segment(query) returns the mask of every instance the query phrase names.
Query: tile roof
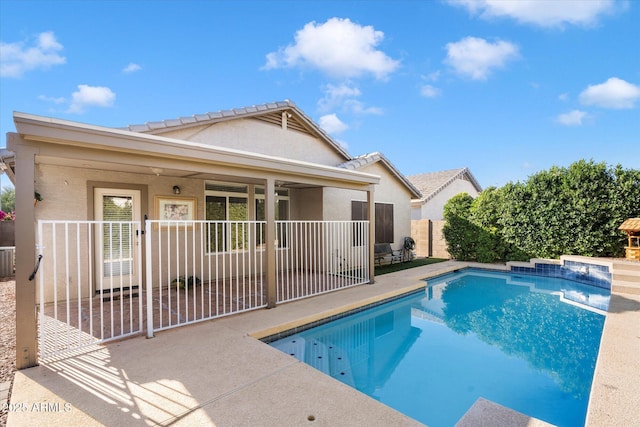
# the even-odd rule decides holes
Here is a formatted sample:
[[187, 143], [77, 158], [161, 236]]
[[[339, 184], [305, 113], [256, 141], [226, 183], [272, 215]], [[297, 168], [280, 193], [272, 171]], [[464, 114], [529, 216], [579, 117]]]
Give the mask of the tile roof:
[[356, 170], [366, 166], [380, 161], [413, 193], [413, 197], [419, 198], [421, 195], [420, 190], [413, 185], [411, 181], [406, 178], [382, 153], [377, 152], [373, 152], [356, 157], [337, 166], [345, 169]]
[[407, 177], [419, 190], [422, 194], [421, 200], [426, 202], [437, 195], [441, 191], [457, 179], [465, 179], [471, 182], [478, 192], [483, 190], [475, 178], [471, 173], [468, 168], [462, 168], [414, 175]]
[[294, 103], [288, 100], [240, 108], [236, 108], [228, 110], [223, 110], [190, 116], [151, 122], [147, 122], [143, 124], [133, 124], [125, 127], [122, 129], [137, 132], [149, 132], [160, 129], [167, 129], [183, 125], [205, 122], [218, 121], [222, 119], [239, 118], [262, 113], [267, 112], [292, 108], [301, 113], [301, 110], [297, 109]]
[[152, 122], [147, 122], [143, 124], [133, 124], [120, 129], [136, 132], [157, 134], [174, 128], [205, 124], [210, 124], [233, 119], [247, 118], [254, 117], [258, 118], [267, 116], [271, 114], [288, 110], [295, 114], [295, 119], [299, 123], [298, 130], [304, 128], [314, 133], [329, 144], [346, 159], [352, 158], [348, 152], [339, 144], [335, 141], [317, 124], [290, 100], [280, 101], [246, 107], [210, 112], [191, 116]]

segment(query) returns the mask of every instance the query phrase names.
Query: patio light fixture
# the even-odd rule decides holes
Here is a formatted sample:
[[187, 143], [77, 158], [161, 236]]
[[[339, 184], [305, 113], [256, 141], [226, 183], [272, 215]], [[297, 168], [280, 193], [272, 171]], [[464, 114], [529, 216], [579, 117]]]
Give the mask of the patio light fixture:
[[181, 192], [181, 190], [179, 186], [174, 184], [173, 189], [174, 194], [179, 195]]

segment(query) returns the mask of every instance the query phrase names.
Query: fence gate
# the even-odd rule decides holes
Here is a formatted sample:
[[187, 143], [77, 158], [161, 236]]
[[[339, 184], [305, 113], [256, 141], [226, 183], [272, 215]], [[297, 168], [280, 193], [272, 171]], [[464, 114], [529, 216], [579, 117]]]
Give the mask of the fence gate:
[[144, 299], [141, 278], [142, 261], [141, 240], [142, 223], [138, 221], [53, 221], [39, 220], [38, 225], [38, 251], [42, 258], [38, 274], [37, 307], [38, 317], [39, 357], [43, 359], [96, 344], [143, 332], [143, 305]]

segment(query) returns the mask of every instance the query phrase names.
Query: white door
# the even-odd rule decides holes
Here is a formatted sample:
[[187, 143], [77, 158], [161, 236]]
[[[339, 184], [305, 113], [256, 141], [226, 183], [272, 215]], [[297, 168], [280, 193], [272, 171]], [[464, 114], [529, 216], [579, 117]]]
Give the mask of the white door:
[[107, 294], [136, 289], [140, 286], [139, 248], [141, 236], [141, 221], [140, 190], [97, 188], [94, 191], [94, 200], [95, 220], [104, 222], [96, 225], [95, 244], [96, 263], [95, 268], [95, 288], [97, 294]]

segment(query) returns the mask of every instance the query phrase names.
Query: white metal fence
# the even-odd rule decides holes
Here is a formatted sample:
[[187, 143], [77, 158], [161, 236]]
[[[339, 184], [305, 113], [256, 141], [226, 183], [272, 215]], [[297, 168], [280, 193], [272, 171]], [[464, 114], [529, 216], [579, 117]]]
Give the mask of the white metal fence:
[[152, 320], [148, 322], [147, 333], [152, 336], [153, 330], [161, 330], [209, 319], [259, 308], [266, 306], [264, 243], [265, 222], [256, 221], [168, 221], [146, 220], [146, 287], [153, 290], [148, 297], [147, 317]]
[[75, 349], [143, 332], [142, 299], [138, 280], [141, 270], [141, 247], [137, 241], [137, 235], [140, 228], [140, 222], [72, 221], [42, 221], [38, 221], [38, 250], [42, 258], [38, 272], [39, 284], [38, 288], [39, 340], [40, 358], [46, 358], [70, 349]]
[[[38, 275], [38, 298], [40, 357], [45, 358], [60, 352], [144, 332], [150, 337], [156, 331], [265, 307], [267, 303], [267, 288], [266, 221], [168, 221], [146, 220], [143, 227], [142, 222], [110, 221], [38, 221], [38, 250], [43, 256]], [[276, 302], [282, 303], [369, 282], [368, 255], [369, 230], [367, 221], [277, 221], [275, 246]]]
[[369, 282], [368, 260], [369, 256], [368, 247], [369, 236], [368, 221], [277, 221], [277, 241], [276, 264], [277, 302], [286, 302]]
[[[160, 221], [148, 220], [146, 224], [146, 286], [153, 291], [148, 294], [147, 311], [147, 334], [151, 336], [156, 331], [267, 306], [265, 237], [266, 221]], [[276, 221], [276, 286], [278, 303], [299, 299], [368, 282], [368, 221]]]

